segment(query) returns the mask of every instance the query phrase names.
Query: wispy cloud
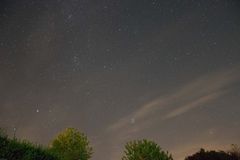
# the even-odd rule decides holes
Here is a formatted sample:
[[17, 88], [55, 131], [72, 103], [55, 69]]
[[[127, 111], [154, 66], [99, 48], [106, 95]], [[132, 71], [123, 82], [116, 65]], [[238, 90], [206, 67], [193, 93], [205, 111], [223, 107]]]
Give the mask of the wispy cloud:
[[192, 101], [187, 104], [182, 105], [182, 106], [175, 109], [171, 111], [163, 117], [163, 120], [169, 119], [183, 114], [194, 108], [204, 104], [219, 97], [225, 93], [223, 90], [222, 92], [218, 92], [207, 95], [206, 96], [200, 97], [199, 98]]
[[[150, 101], [144, 105], [139, 107], [139, 109], [132, 113], [128, 115], [123, 117], [116, 122], [110, 125], [107, 129], [108, 132], [122, 130], [131, 129], [124, 132], [128, 132], [133, 129], [128, 128], [131, 123], [131, 119], [135, 119], [134, 120], [139, 123], [133, 126], [135, 131], [139, 130], [148, 124], [148, 122], [151, 123], [167, 120], [183, 115], [198, 107], [205, 105], [210, 102], [224, 95], [230, 89], [231, 85], [239, 79], [239, 67], [234, 67], [236, 68], [228, 70], [224, 70], [217, 72], [213, 73], [209, 73], [200, 77], [178, 89], [170, 95], [161, 96], [157, 98]], [[155, 118], [160, 117], [162, 118]]]

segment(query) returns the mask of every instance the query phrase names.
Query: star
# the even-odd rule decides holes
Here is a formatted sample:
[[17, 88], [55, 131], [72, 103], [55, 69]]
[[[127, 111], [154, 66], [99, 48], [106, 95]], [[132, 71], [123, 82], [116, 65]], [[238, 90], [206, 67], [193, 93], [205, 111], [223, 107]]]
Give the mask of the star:
[[131, 124], [135, 124], [135, 118], [131, 118]]

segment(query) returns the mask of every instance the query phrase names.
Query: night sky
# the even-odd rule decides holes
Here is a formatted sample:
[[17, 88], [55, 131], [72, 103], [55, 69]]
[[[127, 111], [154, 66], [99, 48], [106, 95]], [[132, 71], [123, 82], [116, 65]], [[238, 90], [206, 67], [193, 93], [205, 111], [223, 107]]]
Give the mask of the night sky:
[[129, 140], [146, 138], [155, 141], [165, 150], [169, 150], [176, 160], [181, 160], [186, 156], [193, 153], [202, 147], [209, 149], [228, 149], [232, 143], [240, 144], [240, 1], [236, 0], [37, 0], [0, 0], [0, 127], [6, 129], [9, 135], [13, 137], [14, 127], [18, 138], [25, 139], [45, 145], [48, 145], [55, 135], [67, 127], [74, 127], [87, 134], [94, 149], [93, 160], [116, 160], [122, 157], [124, 144]]

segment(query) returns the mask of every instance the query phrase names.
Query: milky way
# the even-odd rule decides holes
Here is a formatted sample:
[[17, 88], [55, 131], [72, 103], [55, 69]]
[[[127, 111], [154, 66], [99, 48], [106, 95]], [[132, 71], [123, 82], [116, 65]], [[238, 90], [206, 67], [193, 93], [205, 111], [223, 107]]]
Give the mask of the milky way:
[[182, 159], [202, 147], [209, 149], [228, 149], [232, 143], [240, 143], [240, 13], [240, 2], [236, 0], [191, 1], [187, 0], [102, 0], [43, 0], [39, 1], [31, 0], [1, 0], [0, 7], [0, 127], [6, 129], [11, 137], [15, 131], [18, 138], [25, 139], [45, 145], [49, 144], [55, 135], [67, 127], [74, 127], [87, 134], [94, 149], [93, 160], [105, 160], [120, 159], [123, 153], [123, 146], [128, 140], [146, 138], [156, 141], [162, 148], [171, 152], [176, 160]]

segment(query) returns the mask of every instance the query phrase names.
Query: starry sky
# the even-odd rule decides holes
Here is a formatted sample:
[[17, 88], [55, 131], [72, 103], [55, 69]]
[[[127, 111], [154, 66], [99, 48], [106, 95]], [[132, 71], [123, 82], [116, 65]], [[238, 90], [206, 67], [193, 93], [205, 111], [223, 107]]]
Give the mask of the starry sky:
[[107, 160], [120, 159], [123, 153], [123, 146], [129, 140], [146, 138], [155, 141], [165, 150], [169, 150], [176, 160], [181, 160], [186, 156], [195, 152], [201, 147], [208, 149], [228, 149], [232, 143], [240, 143], [240, 1], [236, 0], [103, 0], [20, 0], [1, 0], [0, 5], [0, 127], [6, 129], [11, 137], [15, 128], [17, 137], [45, 145], [49, 144], [55, 135], [67, 127], [74, 127], [87, 134], [94, 149], [93, 160]]

